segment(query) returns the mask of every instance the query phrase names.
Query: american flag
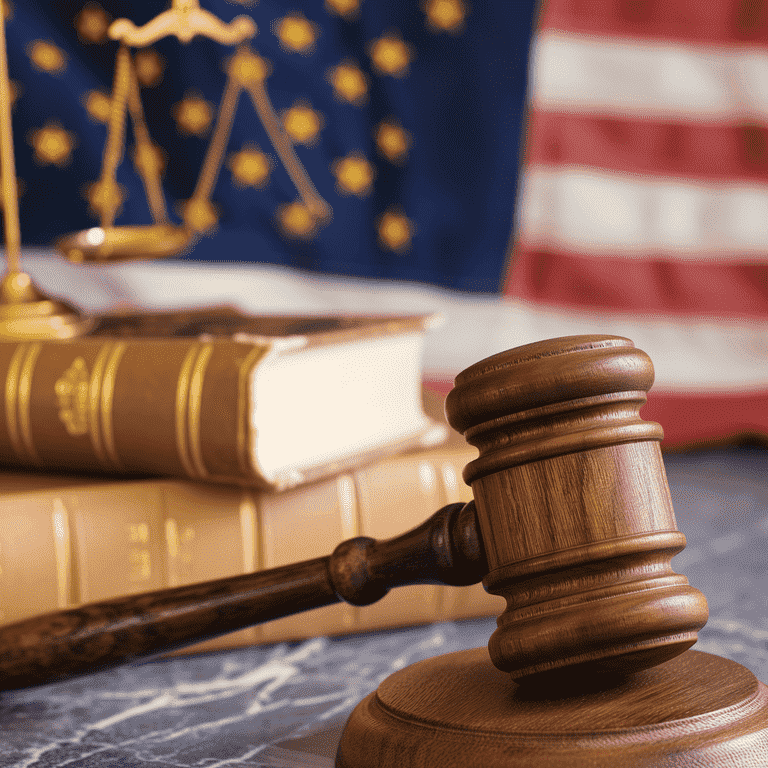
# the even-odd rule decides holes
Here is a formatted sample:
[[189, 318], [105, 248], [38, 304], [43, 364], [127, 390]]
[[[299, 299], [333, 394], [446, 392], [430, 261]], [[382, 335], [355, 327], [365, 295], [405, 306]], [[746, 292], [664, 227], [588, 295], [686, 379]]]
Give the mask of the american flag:
[[525, 164], [516, 238], [506, 287], [537, 335], [598, 330], [627, 335], [654, 358], [658, 378], [643, 415], [664, 423], [667, 445], [714, 441], [739, 433], [766, 433], [768, 422], [768, 3], [725, 0], [704, 3], [687, 0], [550, 0], [543, 4], [532, 56]]
[[[281, 273], [259, 297], [259, 308], [278, 310], [270, 301], [279, 294], [288, 310], [299, 285], [308, 304], [301, 307], [361, 311], [436, 308], [450, 320], [428, 354], [427, 375], [444, 387], [458, 370], [487, 354], [537, 339], [574, 333], [614, 333], [627, 336], [653, 357], [658, 377], [643, 416], [663, 422], [668, 446], [713, 442], [747, 434], [768, 434], [768, 282], [765, 270], [768, 230], [768, 2], [621, 0], [496, 0], [307, 0], [301, 3], [201, 0], [200, 6], [227, 22], [246, 14], [259, 29], [249, 48], [267, 63], [266, 88], [283, 130], [333, 217], [319, 226], [302, 213], [296, 189], [248, 99], [241, 98], [210, 197], [212, 216], [201, 239], [185, 260], [258, 263], [301, 270], [293, 283]], [[117, 47], [106, 31], [121, 16], [143, 25], [169, 7], [167, 2], [14, 3], [6, 0], [10, 74], [14, 87], [14, 124], [23, 239], [28, 246], [48, 246], [57, 236], [94, 225]], [[181, 221], [205, 159], [226, 82], [224, 66], [233, 49], [199, 37], [184, 45], [173, 37], [132, 52], [148, 129], [163, 173], [163, 193], [171, 219]], [[131, 149], [136, 137], [129, 128], [117, 180], [120, 191], [119, 224], [147, 224], [151, 215]], [[198, 284], [174, 271], [176, 292], [191, 299]], [[221, 283], [235, 297], [235, 271]]]

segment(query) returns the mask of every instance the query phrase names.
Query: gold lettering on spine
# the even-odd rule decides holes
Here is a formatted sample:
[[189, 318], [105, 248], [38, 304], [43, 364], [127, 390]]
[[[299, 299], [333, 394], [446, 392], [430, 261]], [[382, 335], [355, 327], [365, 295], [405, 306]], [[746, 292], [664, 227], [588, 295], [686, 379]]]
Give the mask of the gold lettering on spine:
[[115, 342], [110, 352], [105, 364], [100, 386], [100, 415], [101, 441], [104, 453], [115, 469], [122, 469], [122, 463], [117, 453], [114, 434], [113, 411], [115, 383], [119, 365], [127, 346], [126, 342]]
[[189, 477], [196, 477], [195, 468], [189, 455], [187, 425], [190, 378], [194, 364], [200, 350], [200, 344], [193, 344], [189, 350], [183, 362], [177, 384], [175, 423], [176, 429], [177, 452], [183, 467]]
[[73, 602], [71, 593], [72, 577], [72, 564], [69, 513], [61, 499], [57, 498], [54, 501], [52, 518], [54, 537], [54, 553], [57, 578], [57, 604], [60, 609], [68, 608]]
[[15, 453], [21, 459], [27, 459], [20, 437], [18, 425], [17, 410], [18, 390], [21, 365], [29, 345], [21, 342], [17, 347], [13, 354], [7, 375], [5, 390], [5, 401], [6, 419], [10, 442]]
[[206, 478], [208, 473], [204, 463], [202, 454], [201, 433], [202, 390], [206, 369], [213, 353], [213, 343], [206, 343], [202, 347], [194, 364], [190, 381], [188, 401], [187, 422], [188, 427], [190, 456], [197, 477]]
[[30, 343], [28, 350], [21, 367], [18, 382], [18, 423], [20, 436], [26, 455], [36, 463], [40, 461], [34, 446], [32, 438], [30, 421], [31, 413], [30, 405], [31, 401], [31, 395], [32, 375], [43, 344], [39, 342]]

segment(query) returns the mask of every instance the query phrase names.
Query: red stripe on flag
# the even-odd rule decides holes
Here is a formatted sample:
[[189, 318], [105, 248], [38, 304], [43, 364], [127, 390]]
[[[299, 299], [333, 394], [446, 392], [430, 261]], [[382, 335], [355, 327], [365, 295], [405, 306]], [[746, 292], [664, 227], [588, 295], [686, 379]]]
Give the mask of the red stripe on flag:
[[742, 181], [766, 182], [768, 178], [768, 126], [755, 124], [733, 125], [697, 123], [674, 123], [643, 119], [633, 119], [531, 109], [525, 159], [532, 163], [551, 165], [578, 165], [623, 172], [678, 177], [700, 180], [737, 182]]
[[[693, 392], [673, 392], [666, 390], [650, 389], [648, 400], [641, 410], [642, 419], [660, 423], [664, 430], [663, 448], [707, 447], [749, 436], [761, 437], [763, 443], [768, 432], [768, 390], [761, 391], [717, 393]], [[425, 381], [425, 386], [444, 395], [452, 389], [453, 381], [446, 379]]]
[[763, 2], [746, 2], [742, 0], [550, 0], [544, 4], [539, 30], [563, 30], [569, 32], [651, 40], [678, 41], [700, 45], [704, 44], [727, 45], [749, 43], [768, 44], [768, 6]]
[[708, 447], [748, 436], [760, 436], [763, 443], [768, 432], [768, 390], [747, 392], [709, 393], [674, 392], [652, 389], [648, 394], [648, 401], [640, 413], [645, 420], [659, 422], [664, 430], [664, 440], [661, 447], [672, 448], [686, 446]]
[[676, 261], [652, 259], [609, 257], [592, 257], [530, 247], [521, 242], [514, 250], [505, 291], [506, 295], [537, 303], [565, 308], [590, 309], [607, 309], [612, 311], [694, 317], [768, 318], [768, 284], [765, 265]]

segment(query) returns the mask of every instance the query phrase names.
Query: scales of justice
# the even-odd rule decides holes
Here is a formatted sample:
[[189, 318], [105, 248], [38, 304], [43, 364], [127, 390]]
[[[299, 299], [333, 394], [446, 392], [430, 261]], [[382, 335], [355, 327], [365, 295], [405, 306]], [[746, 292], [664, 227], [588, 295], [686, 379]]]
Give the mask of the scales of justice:
[[[118, 19], [109, 26], [108, 35], [121, 43], [116, 59], [112, 96], [99, 185], [100, 225], [64, 236], [55, 245], [72, 262], [104, 263], [114, 261], [173, 257], [192, 247], [213, 219], [211, 197], [222, 163], [240, 95], [247, 92], [269, 137], [311, 217], [319, 223], [328, 219], [332, 211], [313, 186], [274, 110], [265, 87], [269, 65], [246, 44], [258, 33], [253, 19], [242, 14], [228, 24], [199, 6], [198, 0], [173, 0], [171, 7], [140, 28], [127, 19]], [[199, 35], [237, 49], [227, 63], [227, 79], [214, 128], [192, 196], [186, 205], [183, 225], [169, 222], [157, 161], [143, 111], [139, 85], [130, 49], [146, 47], [171, 34], [186, 44]], [[0, 153], [7, 261], [7, 273], [0, 282], [0, 339], [68, 339], [87, 333], [94, 323], [68, 304], [43, 296], [20, 266], [20, 231], [10, 108], [10, 90], [3, 18], [0, 58]], [[135, 164], [142, 181], [153, 221], [149, 226], [114, 225], [121, 198], [115, 175], [124, 155], [126, 115], [131, 117], [135, 142]]]
[[[677, 528], [660, 450], [661, 427], [638, 415], [654, 378], [652, 361], [627, 338], [595, 335], [550, 339], [499, 353], [462, 371], [446, 401], [447, 419], [480, 453], [463, 472], [474, 501], [446, 506], [414, 530], [384, 542], [361, 536], [340, 544], [331, 555], [252, 574], [120, 598], [51, 613], [0, 627], [0, 690], [49, 683], [164, 652], [256, 624], [336, 602], [369, 605], [400, 585], [428, 583], [462, 586], [479, 582], [508, 602], [486, 647], [428, 659], [394, 673], [353, 710], [340, 740], [337, 768], [764, 768], [768, 763], [768, 688], [737, 662], [691, 649], [709, 614], [704, 596], [671, 568], [671, 558], [685, 547], [685, 537]], [[0, 329], [5, 338], [68, 337], [86, 331], [88, 322], [67, 306], [42, 297], [19, 267], [7, 71], [1, 70], [3, 186], [10, 271], [3, 281]], [[123, 42], [116, 72], [116, 104], [105, 159], [105, 178], [113, 180], [126, 106], [137, 126], [142, 124], [128, 49], [173, 33], [183, 41], [202, 33], [237, 46], [256, 31], [248, 19], [223, 25], [192, 2], [175, 2], [172, 9], [138, 30], [129, 22], [115, 22], [111, 30]], [[159, 207], [155, 223], [149, 228], [113, 227], [114, 207], [105, 212], [101, 228], [69, 236], [62, 247], [80, 261], [169, 255], [186, 246], [197, 234], [188, 227], [171, 227]], [[248, 89], [258, 106], [261, 78], [243, 80], [233, 69], [242, 49], [231, 60], [229, 90]], [[305, 200], [321, 217], [327, 209], [301, 175], [294, 180]], [[211, 173], [202, 172], [198, 201], [208, 202]], [[223, 137], [210, 154], [213, 171], [220, 165]], [[146, 177], [148, 197], [157, 192], [156, 177]], [[277, 139], [288, 168], [292, 154]], [[221, 108], [220, 123], [228, 125], [227, 109]]]

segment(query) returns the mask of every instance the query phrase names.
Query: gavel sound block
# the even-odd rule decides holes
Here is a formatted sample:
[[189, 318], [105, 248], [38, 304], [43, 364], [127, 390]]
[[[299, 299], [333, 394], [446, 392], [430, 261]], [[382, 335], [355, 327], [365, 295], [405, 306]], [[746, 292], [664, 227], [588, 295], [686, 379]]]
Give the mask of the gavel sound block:
[[342, 543], [331, 556], [261, 573], [119, 599], [27, 620], [0, 629], [0, 687], [17, 687], [61, 679], [343, 599], [358, 605], [371, 604], [394, 586], [416, 583], [470, 584], [479, 581], [508, 600], [488, 647], [423, 661], [393, 675], [352, 712], [336, 755], [339, 768], [511, 767], [541, 765], [563, 768], [631, 766], [763, 768], [768, 764], [768, 689], [740, 664], [689, 649], [708, 616], [704, 597], [671, 569], [670, 559], [686, 545], [676, 526], [659, 447], [661, 428], [638, 417], [654, 375], [650, 360], [626, 338], [582, 335], [532, 344], [487, 359], [461, 373], [445, 405], [450, 423], [479, 449], [479, 458], [467, 466], [464, 477], [473, 487], [474, 503], [444, 507], [418, 529], [382, 544], [364, 537]]

